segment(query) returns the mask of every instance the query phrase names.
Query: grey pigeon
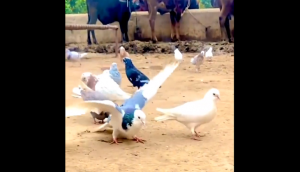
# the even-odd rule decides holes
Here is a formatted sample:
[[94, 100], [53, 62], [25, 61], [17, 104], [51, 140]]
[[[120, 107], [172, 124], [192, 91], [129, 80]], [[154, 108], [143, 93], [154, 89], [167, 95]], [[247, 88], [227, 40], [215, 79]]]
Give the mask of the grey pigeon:
[[[113, 131], [112, 135], [113, 139], [112, 143], [118, 144], [117, 137], [122, 136], [128, 139], [133, 139], [139, 142], [143, 143], [145, 140], [138, 138], [136, 135], [145, 124], [146, 120], [146, 115], [142, 110], [146, 104], [155, 96], [159, 88], [173, 72], [177, 68], [179, 64], [178, 62], [167, 65], [159, 74], [158, 74], [151, 80], [137, 91], [135, 93], [132, 97], [128, 99], [120, 106], [108, 100], [100, 101], [87, 101], [80, 103], [75, 106], [68, 107], [67, 109], [71, 109], [66, 111], [66, 116], [76, 116], [80, 114], [84, 114], [88, 110], [94, 108], [98, 108], [105, 112], [109, 112], [110, 116], [104, 125], [107, 126], [108, 124], [113, 127]], [[98, 127], [102, 129], [102, 126]]]
[[69, 51], [71, 50], [66, 49], [66, 54], [67, 60], [75, 62], [75, 61], [79, 62], [79, 63], [81, 67], [81, 63], [80, 61], [83, 57], [87, 55], [87, 53], [80, 53], [73, 51]]
[[204, 51], [201, 51], [200, 54], [197, 55], [192, 58], [191, 59], [191, 63], [196, 66], [196, 70], [198, 73], [200, 69], [200, 65], [203, 63], [204, 57]]

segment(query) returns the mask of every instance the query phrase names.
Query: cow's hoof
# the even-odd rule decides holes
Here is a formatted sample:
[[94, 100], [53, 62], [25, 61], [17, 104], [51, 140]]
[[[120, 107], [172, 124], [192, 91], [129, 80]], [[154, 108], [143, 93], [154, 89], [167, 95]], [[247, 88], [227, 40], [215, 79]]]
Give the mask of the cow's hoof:
[[152, 43], [155, 43], [153, 44], [157, 43], [157, 40], [152, 40]]
[[179, 40], [176, 38], [171, 38], [172, 43], [173, 42], [177, 42]]

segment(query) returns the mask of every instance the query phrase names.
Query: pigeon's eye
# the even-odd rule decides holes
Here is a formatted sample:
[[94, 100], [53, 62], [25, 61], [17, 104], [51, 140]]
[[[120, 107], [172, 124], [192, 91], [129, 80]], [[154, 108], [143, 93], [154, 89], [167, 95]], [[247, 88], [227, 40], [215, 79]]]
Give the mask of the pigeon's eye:
[[140, 119], [140, 117], [137, 118]]
[[213, 93], [214, 96], [217, 94]]

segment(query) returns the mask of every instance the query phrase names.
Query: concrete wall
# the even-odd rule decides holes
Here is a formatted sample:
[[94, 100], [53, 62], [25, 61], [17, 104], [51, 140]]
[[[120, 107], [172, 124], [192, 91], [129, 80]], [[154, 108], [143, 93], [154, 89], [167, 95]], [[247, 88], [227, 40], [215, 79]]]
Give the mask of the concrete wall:
[[[203, 9], [189, 10], [190, 12], [187, 11], [183, 16], [180, 23], [180, 32], [181, 40], [200, 40], [215, 41], [221, 39], [221, 32], [218, 19], [220, 11], [216, 8], [209, 9]], [[142, 32], [142, 38], [145, 40], [151, 40], [151, 31], [150, 27], [149, 22], [148, 12], [132, 12], [131, 18], [128, 24], [129, 26], [129, 30], [128, 35], [130, 40], [134, 40], [134, 33], [136, 25], [136, 18], [137, 20], [137, 25], [141, 28]], [[169, 14], [159, 15], [161, 14], [157, 13], [156, 24], [156, 35], [159, 41], [170, 41], [171, 29], [171, 24]], [[66, 43], [86, 43], [87, 39], [87, 30], [75, 30], [72, 34], [70, 30], [66, 30]], [[96, 37], [99, 43], [111, 43], [115, 42], [115, 35], [114, 31], [110, 30], [95, 30]], [[87, 14], [67, 14], [66, 17], [66, 24], [87, 24]], [[210, 26], [206, 34], [205, 28], [198, 22], [200, 22], [206, 27]], [[118, 37], [121, 42], [121, 34], [119, 28], [119, 32]], [[117, 22], [111, 24], [119, 26]], [[231, 26], [233, 26], [233, 20], [231, 20]], [[96, 24], [101, 24], [98, 20]]]

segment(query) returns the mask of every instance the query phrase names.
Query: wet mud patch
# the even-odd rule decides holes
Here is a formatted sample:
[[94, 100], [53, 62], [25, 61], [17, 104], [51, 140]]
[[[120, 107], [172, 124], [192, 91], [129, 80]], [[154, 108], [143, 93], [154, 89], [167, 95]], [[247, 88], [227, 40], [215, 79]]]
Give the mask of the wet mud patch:
[[[168, 54], [173, 53], [174, 49], [174, 47], [178, 48], [181, 52], [188, 52], [192, 53], [199, 52], [204, 49], [206, 50], [208, 47], [212, 46], [213, 48], [213, 53], [216, 55], [220, 55], [234, 52], [234, 44], [223, 41], [224, 42], [212, 42], [190, 41], [167, 42], [161, 42], [154, 44], [151, 42], [132, 41], [127, 43], [119, 44], [119, 46], [123, 46], [130, 54], [137, 53], [141, 54], [146, 53], [159, 53]], [[72, 51], [86, 52], [93, 53], [114, 53], [115, 51], [114, 46], [116, 45], [113, 43], [109, 43], [107, 44], [91, 45], [89, 46], [85, 44], [66, 44], [66, 48], [68, 48]]]

